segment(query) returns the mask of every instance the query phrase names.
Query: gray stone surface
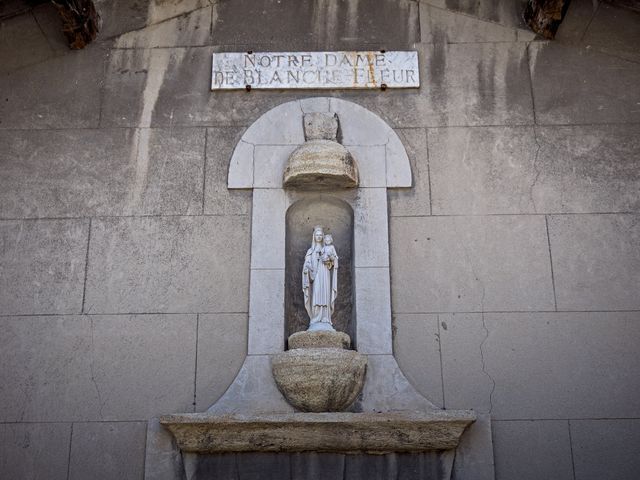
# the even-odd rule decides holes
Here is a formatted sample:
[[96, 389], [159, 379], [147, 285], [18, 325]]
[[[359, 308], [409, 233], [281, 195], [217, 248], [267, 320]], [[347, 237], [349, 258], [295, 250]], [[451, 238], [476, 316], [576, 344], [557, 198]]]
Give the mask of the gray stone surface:
[[443, 408], [443, 390], [437, 315], [401, 315], [394, 315], [393, 324], [393, 347], [394, 355], [402, 372], [417, 391], [434, 403], [439, 408]]
[[6, 21], [0, 21], [0, 73], [8, 72], [25, 66], [43, 61], [53, 56], [53, 51], [49, 46], [46, 38], [37, 23], [33, 15], [27, 14], [23, 14]]
[[517, 38], [516, 29], [503, 26], [493, 22], [483, 21], [468, 15], [461, 15], [451, 11], [420, 2], [421, 43], [466, 43], [489, 42], [515, 42]]
[[389, 206], [389, 216], [431, 215], [429, 172], [429, 157], [427, 147], [427, 134], [425, 129], [398, 129], [396, 132], [405, 148], [410, 162], [413, 184], [411, 188], [391, 189], [387, 191]]
[[200, 213], [202, 209], [202, 179], [205, 133], [203, 129], [182, 129], [133, 131], [126, 129], [80, 130], [0, 131], [0, 141], [5, 147], [0, 156], [2, 166], [0, 180], [0, 215], [6, 218], [83, 216], [88, 215], [157, 214], [189, 214]]
[[248, 262], [248, 219], [244, 217], [146, 217], [142, 218], [106, 218], [93, 221], [86, 291], [85, 311], [95, 313], [170, 312], [201, 313], [246, 312], [249, 267]]
[[0, 477], [7, 479], [36, 480], [44, 478], [52, 480], [67, 480], [67, 474], [71, 429], [71, 425], [67, 423], [5, 423], [0, 425]]
[[522, 14], [527, 0], [419, 0], [421, 4], [426, 4], [448, 9], [454, 12], [491, 22], [511, 27], [521, 27], [526, 28], [522, 18]]
[[394, 313], [407, 313], [473, 311], [553, 310], [554, 304], [551, 270], [544, 218], [531, 216], [497, 216], [471, 217], [392, 217], [390, 224], [392, 295]]
[[636, 62], [640, 62], [640, 55], [637, 46], [640, 41], [640, 12], [619, 8], [613, 5], [609, 5], [605, 2], [601, 2], [581, 42], [604, 52]]
[[535, 211], [535, 199], [532, 195], [532, 186], [536, 181], [539, 167], [536, 163], [536, 146], [533, 127], [520, 127], [440, 128], [428, 130], [429, 169], [431, 177], [431, 196], [433, 213], [438, 215], [531, 213]]
[[4, 362], [0, 384], [1, 422], [25, 421], [145, 420], [157, 414], [187, 410], [192, 405], [194, 392], [196, 315], [95, 316], [1, 317], [0, 341]]
[[52, 220], [0, 221], [0, 314], [5, 315], [19, 314], [58, 313], [79, 313], [82, 308], [86, 253], [89, 230], [89, 222], [85, 220], [75, 219], [73, 220]]
[[496, 466], [496, 480], [520, 479], [525, 480], [538, 480], [544, 478], [551, 478], [559, 480], [574, 480], [571, 446], [568, 421], [564, 420], [527, 420], [523, 421], [494, 421], [492, 426]]
[[637, 44], [640, 39], [638, 32], [640, 24], [640, 15], [627, 9], [621, 8], [608, 4], [613, 2], [593, 2], [589, 0], [573, 0], [570, 5], [568, 12], [557, 33], [555, 40], [567, 44], [587, 46], [592, 49], [609, 54], [613, 56], [637, 62], [640, 58], [637, 49]]
[[107, 52], [102, 44], [92, 44], [84, 50], [75, 52], [4, 74], [0, 76], [0, 92], [2, 92], [0, 106], [0, 129], [73, 128], [97, 127], [100, 116], [100, 90], [103, 79], [103, 63], [107, 57]]
[[347, 93], [337, 93], [341, 98], [354, 100], [382, 116], [395, 128], [403, 128], [433, 126], [512, 125], [533, 123], [533, 115], [526, 47], [525, 43], [475, 43], [471, 44], [456, 44], [418, 45], [420, 51], [422, 88], [417, 92], [387, 91], [377, 96], [365, 96]]
[[247, 350], [247, 314], [200, 314], [198, 324], [198, 338], [195, 411], [204, 411], [209, 407], [225, 392], [236, 376], [240, 369], [245, 358]]
[[95, 422], [91, 423], [74, 423], [69, 467], [69, 480], [84, 480], [88, 478], [99, 480], [110, 480], [114, 479], [131, 480], [142, 478], [144, 471], [144, 458], [146, 427], [146, 422]]
[[640, 93], [636, 87], [640, 80], [640, 64], [598, 52], [584, 46], [575, 47], [545, 42], [533, 42], [530, 47], [530, 61], [537, 122], [543, 124], [602, 123], [640, 122], [640, 110], [636, 107], [640, 99]]
[[556, 296], [559, 310], [640, 310], [640, 297], [637, 292], [640, 281], [640, 215], [591, 215], [549, 216], [548, 221], [551, 252], [553, 263]]
[[144, 480], [173, 480], [180, 479], [184, 469], [184, 464], [181, 452], [177, 447], [175, 440], [169, 431], [164, 428], [159, 422], [159, 418], [155, 417], [147, 422], [146, 439], [146, 445], [144, 459]]
[[207, 154], [206, 176], [204, 190], [204, 213], [211, 215], [245, 215], [251, 213], [251, 192], [238, 190], [228, 190], [227, 185], [227, 175], [229, 171], [229, 162], [234, 149], [239, 140], [244, 129], [231, 127], [232, 128], [207, 128]]
[[640, 390], [640, 383], [636, 374], [639, 364], [636, 346], [640, 332], [637, 327], [640, 316], [637, 312], [552, 313], [484, 313], [484, 322], [481, 314], [462, 314], [440, 315], [441, 335], [446, 408], [473, 408], [480, 412], [490, 412], [495, 420], [637, 417], [640, 411], [636, 399]]
[[240, 371], [230, 386], [219, 400], [207, 410], [207, 413], [218, 414], [236, 413], [247, 414], [263, 413], [267, 414], [276, 413], [286, 413], [294, 411], [279, 391], [276, 385], [271, 372], [271, 357], [267, 355], [253, 355], [249, 354], [245, 359]]
[[618, 480], [632, 480], [636, 478], [640, 469], [640, 458], [638, 454], [640, 447], [640, 419], [630, 419], [571, 420], [570, 424], [575, 470], [575, 478], [582, 480], [593, 480], [607, 478], [614, 478]]
[[112, 49], [106, 71], [101, 126], [138, 126], [143, 111], [147, 111], [151, 126], [246, 126], [266, 110], [289, 100], [297, 99], [300, 95], [285, 93], [274, 95], [267, 92], [218, 92], [214, 95], [209, 91], [211, 76], [211, 47], [193, 47], [187, 48], [152, 49]]
[[585, 34], [588, 26], [592, 22], [594, 14], [597, 10], [605, 2], [594, 2], [591, 0], [572, 0], [564, 18], [557, 31], [554, 40], [560, 43], [573, 44], [578, 44]]
[[[202, 8], [149, 25], [141, 29], [127, 32], [116, 39], [115, 46], [119, 48], [155, 48], [185, 46], [197, 46], [209, 44], [212, 13], [215, 7]], [[206, 4], [208, 0], [193, 0], [185, 2], [164, 2], [164, 6], [173, 4], [177, 8], [181, 8], [179, 4], [199, 3]], [[158, 2], [150, 2], [151, 4], [162, 5]]]
[[592, 212], [640, 212], [640, 197], [637, 193], [640, 189], [640, 142], [638, 125], [596, 126], [544, 127], [536, 129], [538, 143], [540, 147], [536, 165], [537, 181], [532, 182], [530, 190], [537, 212], [547, 212], [587, 213]]
[[[213, 28], [213, 44], [240, 45], [266, 45], [268, 51], [290, 48], [293, 43], [299, 50], [305, 48], [335, 50], [364, 47], [394, 49], [406, 49], [419, 40], [418, 5], [413, 1], [381, 2], [374, 0], [364, 0], [348, 5], [332, 0], [319, 4], [311, 0], [287, 1], [276, 3], [265, 1], [242, 0], [230, 3], [222, 3], [217, 12], [217, 18]], [[278, 25], [278, 33], [274, 34], [273, 25]]]
[[586, 212], [626, 212], [640, 210], [640, 199], [636, 193], [640, 187], [640, 164], [635, 160], [640, 154], [637, 126], [602, 126], [536, 127], [445, 128], [429, 129], [429, 163], [432, 186], [433, 214], [478, 214]]
[[492, 424], [490, 415], [484, 414], [478, 414], [476, 420], [465, 432], [455, 453], [455, 458], [451, 480], [465, 480], [471, 478], [474, 480], [495, 480], [494, 453], [494, 448], [492, 436]]

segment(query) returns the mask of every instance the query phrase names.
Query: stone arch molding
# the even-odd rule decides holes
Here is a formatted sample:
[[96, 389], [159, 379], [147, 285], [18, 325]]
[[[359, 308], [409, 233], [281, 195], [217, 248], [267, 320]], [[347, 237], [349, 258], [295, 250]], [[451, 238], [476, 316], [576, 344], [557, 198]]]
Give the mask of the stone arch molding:
[[248, 351], [244, 364], [232, 384], [222, 397], [208, 409], [209, 413], [283, 413], [294, 411], [278, 390], [271, 374], [270, 357], [284, 350], [284, 309], [286, 212], [292, 205], [308, 196], [307, 192], [283, 188], [283, 174], [290, 154], [304, 142], [303, 114], [318, 112], [337, 113], [340, 123], [340, 140], [355, 158], [358, 165], [360, 181], [358, 188], [338, 190], [322, 193], [344, 201], [352, 207], [354, 214], [353, 252], [357, 350], [368, 357], [367, 379], [361, 397], [352, 408], [357, 411], [437, 410], [435, 406], [415, 390], [402, 373], [393, 355], [388, 237], [387, 188], [412, 187], [410, 162], [403, 145], [396, 133], [378, 116], [357, 104], [336, 98], [318, 97], [285, 103], [265, 113], [248, 128], [237, 145], [230, 161], [228, 180], [228, 189], [253, 189]]
[[385, 121], [375, 114], [355, 103], [331, 97], [319, 97], [288, 102], [280, 105], [265, 113], [249, 127], [242, 137], [231, 158], [228, 177], [228, 188], [233, 189], [268, 188], [282, 188], [282, 176], [288, 156], [278, 155], [274, 149], [256, 152], [256, 147], [278, 146], [294, 148], [305, 142], [302, 116], [306, 113], [320, 112], [337, 113], [340, 119], [341, 143], [356, 156], [360, 173], [360, 188], [400, 188], [413, 186], [410, 163], [402, 142], [398, 136]]

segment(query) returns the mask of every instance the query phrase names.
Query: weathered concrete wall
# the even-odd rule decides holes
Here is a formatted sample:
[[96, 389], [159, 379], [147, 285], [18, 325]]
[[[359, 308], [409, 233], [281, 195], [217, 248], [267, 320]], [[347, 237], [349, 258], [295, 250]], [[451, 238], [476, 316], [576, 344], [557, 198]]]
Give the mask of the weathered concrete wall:
[[0, 22], [0, 478], [142, 478], [146, 421], [158, 414], [206, 410], [229, 386], [246, 353], [251, 194], [225, 188], [230, 152], [248, 125], [271, 107], [314, 92], [209, 92], [210, 53], [222, 50], [379, 48], [418, 49], [423, 70], [420, 91], [332, 92], [381, 114], [400, 135], [412, 161], [414, 188], [389, 192], [394, 350], [402, 369], [420, 392], [444, 408], [472, 408], [492, 415], [496, 479], [633, 479], [639, 470], [640, 310], [640, 71], [638, 50], [639, 14], [584, 0], [574, 0], [554, 42], [537, 42], [521, 25], [519, 0], [495, 2], [380, 0], [127, 2], [97, 1], [105, 23], [99, 40], [81, 52], [68, 52], [53, 10], [46, 5]]

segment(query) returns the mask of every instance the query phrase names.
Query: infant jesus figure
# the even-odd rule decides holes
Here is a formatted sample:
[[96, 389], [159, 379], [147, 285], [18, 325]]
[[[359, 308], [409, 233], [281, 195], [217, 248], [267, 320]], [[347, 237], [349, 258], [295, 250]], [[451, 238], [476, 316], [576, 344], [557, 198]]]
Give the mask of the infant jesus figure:
[[335, 266], [336, 266], [338, 258], [337, 253], [333, 244], [333, 239], [331, 234], [325, 234], [323, 241], [324, 245], [321, 252], [322, 262], [330, 269]]

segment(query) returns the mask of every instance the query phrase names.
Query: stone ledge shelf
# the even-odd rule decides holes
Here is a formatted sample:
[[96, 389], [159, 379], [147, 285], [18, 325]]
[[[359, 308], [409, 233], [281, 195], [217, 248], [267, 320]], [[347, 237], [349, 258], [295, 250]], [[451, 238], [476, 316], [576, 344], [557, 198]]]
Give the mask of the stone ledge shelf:
[[161, 417], [160, 422], [172, 432], [180, 449], [185, 452], [202, 453], [246, 452], [301, 452], [305, 451], [343, 453], [364, 453], [419, 452], [434, 450], [447, 450], [456, 448], [463, 431], [477, 418], [472, 411], [443, 411], [417, 412], [353, 413], [349, 412], [264, 414], [253, 415], [233, 414], [222, 415], [202, 414], [175, 414]]

